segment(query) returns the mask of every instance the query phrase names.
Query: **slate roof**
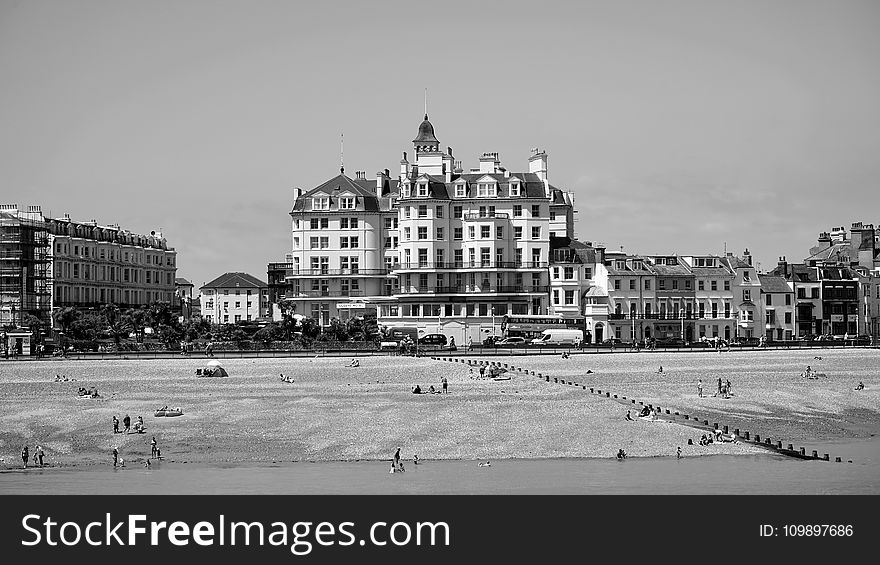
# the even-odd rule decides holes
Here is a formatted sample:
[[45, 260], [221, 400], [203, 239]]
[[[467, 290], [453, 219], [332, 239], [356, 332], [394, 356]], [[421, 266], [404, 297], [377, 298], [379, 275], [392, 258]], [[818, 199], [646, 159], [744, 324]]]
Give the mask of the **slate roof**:
[[786, 280], [781, 276], [760, 274], [759, 279], [761, 283], [761, 291], [767, 293], [793, 293], [792, 289], [790, 289]]
[[267, 288], [268, 284], [247, 273], [239, 272], [228, 272], [205, 284], [199, 289], [212, 288]]
[[354, 194], [365, 211], [379, 211], [379, 203], [375, 192], [375, 180], [360, 179], [354, 180], [342, 173], [306, 192], [297, 200], [291, 212], [305, 211], [308, 199], [319, 193], [324, 193], [331, 197], [330, 205], [333, 209], [334, 201], [334, 194], [345, 192], [350, 192]]

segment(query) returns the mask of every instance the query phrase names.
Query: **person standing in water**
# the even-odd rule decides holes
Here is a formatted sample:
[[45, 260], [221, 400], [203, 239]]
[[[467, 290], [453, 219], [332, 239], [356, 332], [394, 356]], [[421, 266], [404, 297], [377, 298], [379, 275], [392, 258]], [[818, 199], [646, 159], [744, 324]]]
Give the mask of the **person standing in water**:
[[698, 379], [697, 387], [698, 389], [698, 395], [701, 399], [703, 396], [703, 387], [702, 380]]
[[400, 466], [400, 447], [398, 447], [393, 457], [393, 464], [395, 468], [399, 468]]
[[448, 393], [447, 387], [448, 387], [447, 377], [445, 375], [441, 378], [443, 394]]

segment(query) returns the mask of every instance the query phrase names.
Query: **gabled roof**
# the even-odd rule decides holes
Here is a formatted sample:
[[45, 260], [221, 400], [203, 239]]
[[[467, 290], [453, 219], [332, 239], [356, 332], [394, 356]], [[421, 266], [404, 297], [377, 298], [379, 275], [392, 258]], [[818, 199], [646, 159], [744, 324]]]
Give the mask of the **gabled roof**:
[[175, 284], [182, 286], [191, 286], [194, 284], [193, 283], [184, 278], [180, 277], [176, 277], [175, 280]]
[[821, 262], [832, 261], [844, 262], [848, 264], [851, 260], [851, 247], [848, 242], [846, 243], [838, 243], [821, 250], [807, 258], [804, 262], [817, 261]]
[[787, 281], [781, 276], [758, 274], [761, 285], [761, 291], [767, 293], [792, 293], [793, 291], [788, 285]]
[[305, 211], [305, 201], [323, 192], [332, 198], [336, 195], [343, 191], [351, 192], [361, 200], [366, 211], [379, 211], [378, 200], [375, 193], [375, 180], [360, 179], [354, 180], [348, 177], [343, 172], [318, 186], [304, 193], [301, 197], [297, 199], [292, 211]]
[[241, 272], [228, 272], [205, 284], [199, 289], [212, 288], [255, 288], [259, 289], [268, 287], [267, 283], [263, 282], [249, 274]]
[[753, 265], [751, 265], [747, 262], [737, 257], [729, 255], [721, 258], [721, 262], [729, 267], [733, 270], [740, 269], [746, 269], [753, 268]]

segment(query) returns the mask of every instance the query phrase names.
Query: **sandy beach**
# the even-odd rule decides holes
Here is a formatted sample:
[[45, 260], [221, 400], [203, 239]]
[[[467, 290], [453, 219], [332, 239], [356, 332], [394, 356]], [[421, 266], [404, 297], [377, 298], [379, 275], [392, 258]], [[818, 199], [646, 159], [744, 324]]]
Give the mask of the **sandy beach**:
[[[205, 363], [203, 356], [161, 360], [3, 362], [0, 367], [0, 467], [19, 468], [21, 444], [42, 444], [48, 465], [64, 467], [111, 463], [114, 446], [128, 462], [150, 456], [149, 441], [154, 435], [166, 461], [216, 463], [388, 460], [398, 446], [406, 459], [417, 453], [421, 459], [612, 458], [621, 447], [632, 457], [674, 456], [679, 446], [684, 457], [718, 454], [755, 454], [763, 450], [747, 444], [686, 445], [701, 436], [698, 430], [669, 422], [625, 421], [626, 406], [578, 389], [515, 374], [510, 381], [477, 380], [464, 364], [403, 357], [363, 357], [359, 368], [347, 368], [348, 358], [241, 359], [224, 361], [229, 378], [196, 378], [194, 371]], [[769, 435], [787, 429], [824, 437], [863, 437], [877, 430], [880, 351], [837, 351], [812, 365], [830, 375], [822, 381], [805, 381], [794, 374], [808, 363], [814, 352], [740, 352], [710, 356], [706, 354], [648, 354], [576, 355], [566, 361], [549, 355], [498, 359], [664, 406], [722, 417], [724, 422]], [[144, 416], [147, 434], [113, 434], [112, 416]], [[729, 399], [711, 398], [716, 374], [732, 380], [734, 395]], [[411, 394], [411, 385], [439, 387], [442, 376], [448, 378], [450, 394]], [[182, 407], [183, 417], [154, 418], [154, 409], [165, 405]], [[97, 386], [102, 399], [78, 399], [78, 386]], [[701, 374], [708, 398], [697, 398], [695, 382]], [[53, 383], [56, 372], [77, 379], [71, 382]], [[868, 388], [855, 394], [851, 385], [862, 379]], [[294, 378], [294, 384], [280, 382], [279, 373]], [[661, 362], [665, 370], [662, 376], [655, 372]]]

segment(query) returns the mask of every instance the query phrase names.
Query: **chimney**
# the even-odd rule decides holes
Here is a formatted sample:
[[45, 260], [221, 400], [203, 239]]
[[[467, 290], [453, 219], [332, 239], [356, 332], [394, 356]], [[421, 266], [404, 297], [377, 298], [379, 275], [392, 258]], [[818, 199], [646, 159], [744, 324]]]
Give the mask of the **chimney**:
[[400, 163], [400, 178], [401, 182], [402, 182], [409, 178], [410, 174], [410, 164], [407, 159], [407, 153], [403, 151], [403, 157]]
[[376, 173], [376, 196], [381, 198], [383, 191], [384, 183], [387, 178], [388, 180], [388, 168], [383, 172], [381, 171]]
[[293, 201], [295, 205], [297, 201], [301, 196], [302, 194], [302, 189], [299, 187], [294, 187], [293, 190]]
[[753, 265], [752, 257], [747, 247], [744, 251], [743, 255], [743, 259], [747, 262], [749, 266]]
[[787, 272], [787, 262], [785, 256], [779, 257], [777, 268], [781, 271], [782, 276], [785, 276]]

